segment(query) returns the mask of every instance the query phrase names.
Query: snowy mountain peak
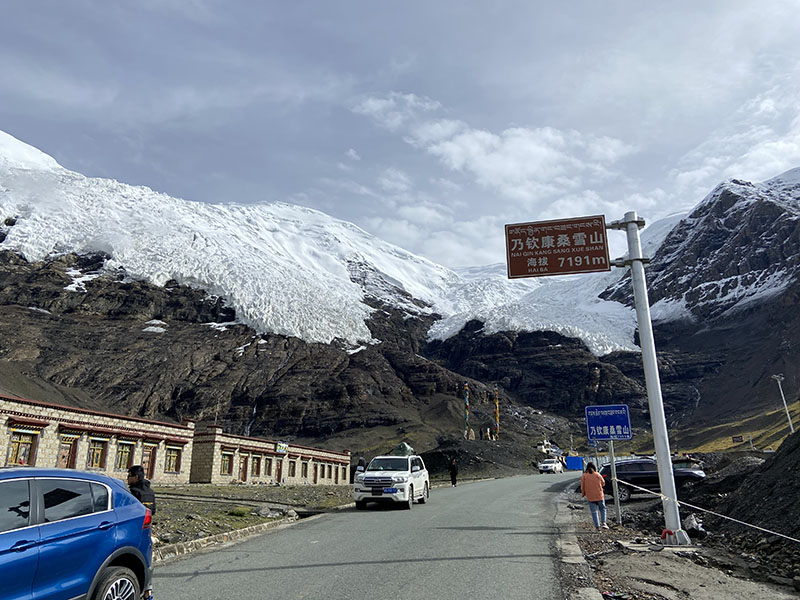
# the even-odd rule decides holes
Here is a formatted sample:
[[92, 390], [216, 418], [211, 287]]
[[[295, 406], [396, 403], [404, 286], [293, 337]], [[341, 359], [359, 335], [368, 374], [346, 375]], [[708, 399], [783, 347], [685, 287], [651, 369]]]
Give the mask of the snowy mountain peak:
[[[733, 179], [719, 185], [684, 219], [667, 236], [648, 269], [649, 294], [655, 320], [669, 320], [688, 317], [702, 319], [714, 318], [775, 297], [800, 278], [800, 266], [796, 260], [800, 250], [797, 232], [800, 219], [800, 169], [794, 169], [760, 184]], [[623, 301], [629, 292], [623, 284], [604, 296]]]
[[[259, 331], [295, 336], [311, 342], [342, 340], [354, 348], [374, 341], [367, 324], [375, 300], [417, 315], [435, 313], [443, 316], [429, 330], [431, 340], [454, 336], [470, 320], [484, 321], [484, 332], [549, 330], [581, 339], [596, 356], [619, 350], [634, 350], [635, 314], [626, 303], [631, 295], [616, 283], [624, 272], [523, 280], [507, 280], [503, 264], [453, 271], [374, 237], [357, 226], [309, 208], [283, 203], [249, 205], [197, 203], [108, 179], [94, 179], [63, 169], [49, 156], [0, 131], [0, 248], [16, 252], [33, 261], [57, 254], [103, 252], [110, 256], [106, 269], [123, 268], [129, 276], [162, 286], [171, 279], [225, 299], [240, 321]], [[652, 224], [643, 234], [643, 244], [655, 258], [650, 267], [651, 300], [660, 300], [653, 313], [664, 318], [722, 310], [779, 291], [796, 275], [781, 258], [800, 213], [800, 170], [795, 169], [759, 185], [733, 180], [719, 186], [676, 226], [678, 215]], [[74, 286], [73, 293], [85, 293], [85, 287]]]
[[768, 188], [775, 188], [784, 191], [792, 189], [800, 188], [800, 166], [789, 170], [762, 183], [761, 185]]
[[24, 143], [7, 133], [0, 131], [0, 167], [17, 169], [38, 170], [53, 170], [62, 168], [53, 158], [37, 149]]
[[[485, 268], [459, 274], [370, 235], [358, 227], [308, 208], [282, 203], [251, 205], [210, 205], [173, 198], [144, 187], [126, 185], [113, 180], [94, 179], [63, 169], [50, 157], [4, 133], [0, 145], [0, 248], [14, 251], [35, 262], [53, 254], [103, 252], [110, 256], [106, 269], [124, 268], [129, 276], [163, 286], [169, 279], [206, 290], [211, 295], [223, 297], [241, 321], [259, 331], [295, 336], [314, 343], [343, 340], [354, 347], [373, 340], [365, 322], [374, 311], [368, 304], [371, 297], [414, 314], [435, 312], [443, 316], [429, 334], [437, 339], [454, 334], [470, 319], [481, 319], [489, 332], [505, 329], [551, 330], [582, 339], [595, 355], [620, 350], [634, 350], [634, 317], [630, 308], [595, 297], [610, 280], [576, 278], [545, 281], [508, 281], [501, 269]], [[564, 304], [565, 295], [575, 300]]]

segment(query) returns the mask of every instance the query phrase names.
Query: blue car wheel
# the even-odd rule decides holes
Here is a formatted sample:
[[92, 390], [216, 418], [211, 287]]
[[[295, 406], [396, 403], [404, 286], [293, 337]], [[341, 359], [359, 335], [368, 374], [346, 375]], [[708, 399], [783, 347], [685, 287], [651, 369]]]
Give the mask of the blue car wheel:
[[135, 575], [130, 569], [123, 567], [110, 567], [105, 570], [101, 578], [92, 600], [139, 600], [140, 594], [139, 583]]

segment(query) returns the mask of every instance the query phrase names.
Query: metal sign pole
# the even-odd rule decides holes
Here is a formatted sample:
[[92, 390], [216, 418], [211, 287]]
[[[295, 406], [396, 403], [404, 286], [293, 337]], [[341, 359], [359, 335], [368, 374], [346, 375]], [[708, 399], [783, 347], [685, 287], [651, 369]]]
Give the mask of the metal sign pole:
[[613, 492], [618, 525], [622, 525], [621, 510], [618, 491], [618, 485], [616, 471], [615, 460], [614, 445], [613, 440], [609, 440], [609, 448], [611, 465], [612, 483]]
[[629, 256], [628, 261], [619, 261], [629, 263], [633, 287], [635, 304], [652, 428], [656, 453], [661, 491], [664, 497], [662, 501], [666, 527], [671, 533], [667, 533], [667, 542], [679, 545], [687, 545], [691, 543], [687, 534], [681, 527], [672, 463], [655, 348], [644, 269], [645, 258], [642, 253], [639, 229], [644, 226], [644, 219], [639, 219], [635, 211], [626, 212], [623, 220], [610, 224], [610, 228], [626, 230]]

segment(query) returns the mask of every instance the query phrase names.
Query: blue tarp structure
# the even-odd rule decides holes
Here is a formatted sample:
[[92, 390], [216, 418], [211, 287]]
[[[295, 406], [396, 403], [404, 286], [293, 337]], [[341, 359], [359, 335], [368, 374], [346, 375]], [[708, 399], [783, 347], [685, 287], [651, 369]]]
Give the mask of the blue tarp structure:
[[575, 456], [566, 456], [566, 468], [569, 470], [578, 470], [582, 471], [584, 468], [584, 461], [583, 457]]

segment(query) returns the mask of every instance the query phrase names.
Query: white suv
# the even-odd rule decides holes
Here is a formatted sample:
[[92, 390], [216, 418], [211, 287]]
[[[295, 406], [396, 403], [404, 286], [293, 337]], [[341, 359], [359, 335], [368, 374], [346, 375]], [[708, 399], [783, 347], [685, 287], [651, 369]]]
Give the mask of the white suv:
[[421, 457], [414, 455], [410, 456], [380, 456], [373, 458], [363, 473], [359, 473], [355, 478], [353, 493], [357, 509], [365, 509], [367, 502], [399, 502], [404, 503], [404, 507], [410, 509], [416, 499], [421, 505], [428, 500], [430, 495], [430, 484], [428, 472]]
[[547, 473], [562, 473], [563, 469], [561, 461], [557, 459], [546, 459], [538, 464], [538, 469], [540, 474]]

